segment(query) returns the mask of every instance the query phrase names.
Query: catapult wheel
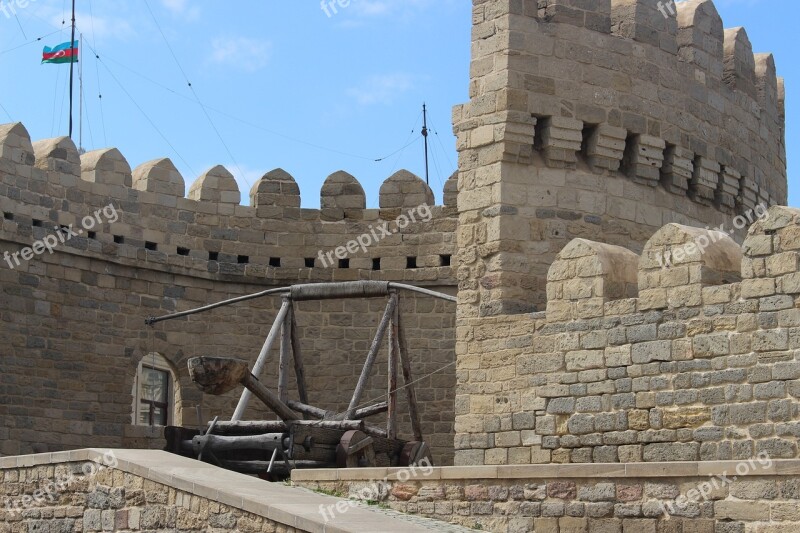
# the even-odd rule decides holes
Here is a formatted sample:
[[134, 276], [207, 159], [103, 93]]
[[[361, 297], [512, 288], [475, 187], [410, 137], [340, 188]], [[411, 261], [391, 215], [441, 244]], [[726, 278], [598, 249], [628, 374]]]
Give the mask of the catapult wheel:
[[375, 467], [377, 463], [372, 438], [360, 431], [356, 430], [352, 430], [344, 433], [337, 448], [337, 467], [342, 468]]
[[406, 444], [401, 452], [399, 459], [399, 466], [405, 466], [403, 467], [419, 465], [424, 462], [426, 466], [433, 466], [433, 460], [429, 446], [425, 442], [413, 441]]

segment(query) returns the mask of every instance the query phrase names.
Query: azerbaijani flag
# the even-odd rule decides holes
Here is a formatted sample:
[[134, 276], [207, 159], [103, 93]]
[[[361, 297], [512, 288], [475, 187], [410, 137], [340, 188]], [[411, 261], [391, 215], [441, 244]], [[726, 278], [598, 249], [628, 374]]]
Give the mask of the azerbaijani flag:
[[52, 48], [45, 46], [43, 52], [42, 63], [60, 64], [67, 63], [78, 62], [78, 56], [79, 52], [78, 47], [78, 41], [71, 42], [73, 43], [68, 42], [60, 44]]

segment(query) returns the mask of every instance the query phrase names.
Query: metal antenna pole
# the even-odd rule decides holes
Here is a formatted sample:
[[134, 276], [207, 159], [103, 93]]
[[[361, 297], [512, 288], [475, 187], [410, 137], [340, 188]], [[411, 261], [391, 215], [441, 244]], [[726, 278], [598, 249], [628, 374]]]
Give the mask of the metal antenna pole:
[[428, 149], [428, 138], [427, 117], [427, 113], [426, 104], [423, 104], [423, 123], [422, 134], [424, 138], [425, 165], [425, 170], [426, 182], [429, 186], [429, 172]]
[[69, 48], [71, 52], [70, 61], [70, 85], [69, 94], [70, 98], [69, 113], [69, 137], [72, 138], [73, 132], [73, 95], [74, 73], [74, 68], [75, 56], [72, 52], [74, 48], [76, 25], [76, 19], [75, 15], [76, 5], [76, 0], [72, 0], [71, 40], [69, 44]]

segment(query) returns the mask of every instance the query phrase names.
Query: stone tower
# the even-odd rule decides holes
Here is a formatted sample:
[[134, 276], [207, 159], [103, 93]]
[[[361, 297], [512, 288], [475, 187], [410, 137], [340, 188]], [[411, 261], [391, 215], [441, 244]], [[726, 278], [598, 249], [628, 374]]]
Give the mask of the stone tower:
[[[469, 103], [454, 108], [454, 123], [460, 158], [459, 194], [460, 317], [473, 317], [523, 312], [543, 308], [546, 271], [556, 255], [572, 238], [583, 237], [640, 251], [648, 238], [666, 223], [700, 226], [726, 224], [760, 204], [786, 204], [787, 192], [784, 128], [784, 87], [771, 54], [754, 54], [744, 28], [725, 29], [711, 0], [690, 0], [677, 4], [655, 0], [474, 0]], [[735, 230], [733, 237], [740, 242], [745, 234]]]

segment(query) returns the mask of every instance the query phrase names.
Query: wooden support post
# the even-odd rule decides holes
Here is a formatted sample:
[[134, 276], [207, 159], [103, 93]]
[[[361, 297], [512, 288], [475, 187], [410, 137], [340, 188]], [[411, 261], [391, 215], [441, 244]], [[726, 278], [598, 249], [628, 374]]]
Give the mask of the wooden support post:
[[286, 422], [300, 419], [286, 404], [282, 402], [278, 396], [256, 379], [254, 375], [248, 372], [241, 383], [246, 387], [257, 397], [263, 402], [285, 422]]
[[346, 413], [345, 419], [353, 419], [356, 410], [358, 406], [369, 378], [382, 341], [397, 303], [397, 294], [391, 295], [375, 336], [370, 347], [363, 369]]
[[389, 331], [388, 364], [388, 402], [387, 425], [387, 432], [388, 438], [393, 439], [397, 437], [397, 400], [398, 368], [399, 346], [398, 338], [399, 328], [398, 320], [399, 314], [399, 300], [396, 291], [392, 291], [392, 297], [398, 298], [398, 305], [395, 305], [391, 319], [391, 325]]
[[303, 359], [300, 344], [295, 312], [292, 301], [290, 310], [291, 312], [291, 345], [296, 378], [300, 402], [308, 405], [308, 400]]
[[[368, 427], [363, 420], [337, 421], [301, 421], [297, 420], [288, 422], [288, 424], [282, 421], [260, 421], [218, 422], [215, 431], [216, 434], [225, 435], [248, 435], [266, 433], [284, 432], [288, 431], [292, 428], [301, 428], [326, 429], [343, 431], [352, 430], [360, 430], [365, 431]], [[338, 442], [338, 438], [334, 442]]]
[[293, 410], [316, 419], [321, 420], [331, 416], [330, 412], [326, 410], [305, 404], [304, 403], [291, 400], [287, 400], [286, 404]]
[[421, 425], [415, 389], [411, 372], [411, 362], [405, 337], [401, 318], [398, 313], [398, 333], [399, 349], [404, 381], [408, 399], [409, 411], [413, 433], [416, 441], [422, 442], [423, 440]]
[[385, 412], [388, 410], [388, 402], [381, 402], [376, 404], [359, 409], [355, 410], [355, 419], [359, 420]]
[[279, 397], [283, 403], [288, 401], [289, 362], [291, 346], [291, 324], [293, 317], [291, 301], [288, 297], [283, 297], [283, 305], [287, 307], [287, 311], [284, 319], [281, 325], [281, 334], [278, 381], [278, 391]]
[[[253, 375], [257, 378], [262, 374], [269, 352], [278, 334], [280, 325], [285, 318], [290, 304], [284, 301], [277, 315], [255, 364], [252, 371]], [[231, 420], [236, 421], [241, 420], [243, 416], [252, 394], [251, 390], [244, 390]]]
[[220, 452], [225, 452], [235, 450], [266, 450], [271, 451], [278, 447], [284, 447], [289, 444], [288, 439], [283, 432], [256, 435], [236, 436], [200, 435], [193, 438], [192, 442], [194, 454], [203, 451], [209, 451], [213, 453]]
[[282, 431], [288, 431], [289, 427], [282, 421], [245, 421], [231, 422], [225, 421], [218, 423], [215, 429], [216, 433], [222, 435], [232, 435], [239, 434], [244, 435], [255, 434], [272, 433]]

